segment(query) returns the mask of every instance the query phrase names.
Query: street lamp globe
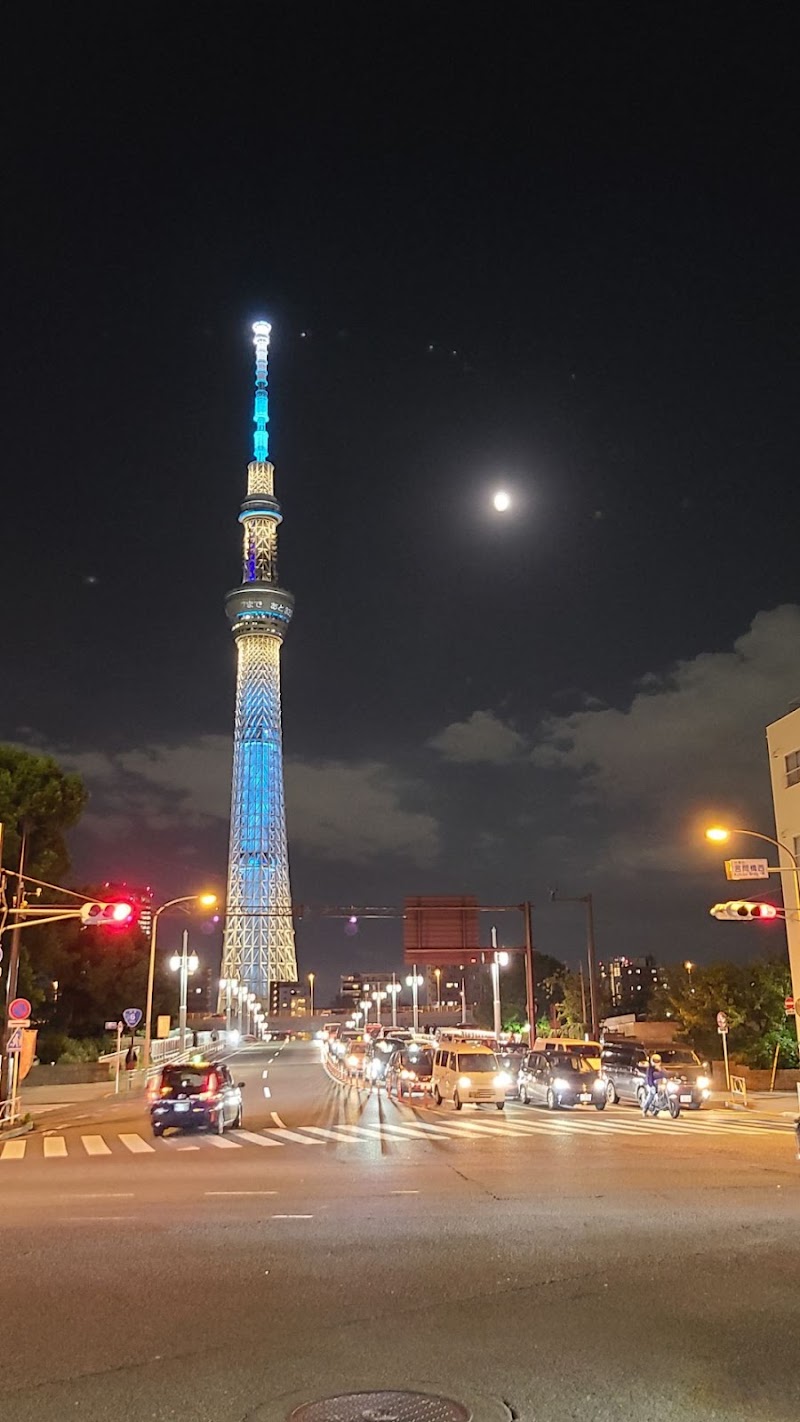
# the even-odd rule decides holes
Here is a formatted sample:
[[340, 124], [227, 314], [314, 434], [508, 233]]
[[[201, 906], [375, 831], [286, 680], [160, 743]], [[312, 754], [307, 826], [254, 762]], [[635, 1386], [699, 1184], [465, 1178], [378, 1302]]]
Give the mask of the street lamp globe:
[[182, 960], [180, 954], [173, 954], [169, 960], [169, 966], [172, 971], [177, 971], [180, 969]]
[[196, 972], [199, 966], [199, 959], [196, 953], [191, 953], [187, 959], [187, 970], [190, 974]]
[[730, 831], [726, 828], [722, 826], [713, 826], [706, 829], [705, 836], [710, 842], [717, 843], [722, 843], [726, 841], [730, 838]]

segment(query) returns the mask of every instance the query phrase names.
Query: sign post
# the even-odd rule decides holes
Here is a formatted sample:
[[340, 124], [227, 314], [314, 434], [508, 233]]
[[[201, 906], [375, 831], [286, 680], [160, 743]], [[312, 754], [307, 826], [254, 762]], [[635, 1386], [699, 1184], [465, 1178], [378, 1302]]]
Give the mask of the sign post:
[[731, 1085], [727, 1045], [728, 1023], [728, 1018], [726, 1012], [718, 1011], [716, 1020], [718, 1032], [722, 1039], [727, 1090], [730, 1091]]

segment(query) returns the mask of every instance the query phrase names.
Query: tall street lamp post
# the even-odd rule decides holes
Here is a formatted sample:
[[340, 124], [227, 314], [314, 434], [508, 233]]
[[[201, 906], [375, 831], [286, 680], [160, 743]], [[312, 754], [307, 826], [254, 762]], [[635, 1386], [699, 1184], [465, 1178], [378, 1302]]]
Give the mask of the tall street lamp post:
[[310, 1016], [314, 1017], [314, 991], [315, 975], [312, 971], [307, 974], [310, 993]]
[[145, 1071], [150, 1067], [152, 1052], [152, 1013], [158, 922], [161, 914], [173, 907], [189, 903], [195, 903], [205, 907], [214, 907], [217, 902], [217, 896], [211, 893], [204, 893], [177, 897], [161, 905], [153, 912], [150, 937], [145, 1022], [144, 1058], [143, 1063]]
[[371, 1003], [369, 998], [364, 997], [359, 1004], [364, 1016], [364, 1030], [366, 1031]]
[[179, 1036], [181, 1053], [186, 1052], [188, 985], [188, 977], [196, 971], [199, 965], [199, 960], [196, 954], [188, 951], [189, 932], [184, 930], [182, 938], [182, 950], [180, 954], [173, 954], [168, 962], [172, 971], [180, 972]]
[[[704, 832], [711, 843], [725, 843], [733, 834], [755, 838], [776, 848], [780, 854], [785, 854], [791, 862], [789, 866], [779, 864], [775, 867], [769, 867], [767, 872], [780, 874], [784, 903], [787, 899], [794, 905], [786, 914], [786, 937], [793, 996], [796, 1004], [800, 998], [800, 859], [784, 842], [759, 832], [739, 827], [730, 829], [722, 826], [712, 826]], [[800, 1048], [800, 1018], [795, 1014], [795, 1025]], [[789, 877], [791, 892], [787, 896], [784, 875]]]
[[498, 951], [496, 927], [491, 928], [491, 938], [493, 953], [490, 965], [492, 978], [494, 1034], [498, 1042], [502, 1029], [502, 1023], [500, 989], [500, 967], [508, 964], [509, 956], [506, 951]]
[[386, 993], [390, 995], [391, 999], [392, 1027], [396, 1028], [398, 1024], [397, 1021], [397, 995], [401, 990], [401, 986], [396, 980], [395, 974], [393, 973], [392, 982], [386, 985]]
[[412, 1012], [413, 1032], [418, 1033], [419, 1027], [418, 991], [423, 982], [423, 977], [416, 972], [416, 965], [413, 965], [414, 969], [413, 973], [406, 977], [406, 985], [412, 989]]
[[372, 998], [376, 1005], [376, 1020], [379, 1026], [381, 1022], [381, 1010], [382, 1004], [387, 995], [386, 991], [380, 990], [376, 990], [371, 994]]
[[434, 974], [436, 981], [437, 1000], [436, 1003], [437, 1011], [441, 1011], [441, 968], [437, 967], [434, 970]]
[[596, 951], [593, 906], [593, 896], [591, 892], [581, 896], [562, 896], [555, 890], [550, 890], [551, 901], [556, 902], [583, 903], [586, 910], [586, 942], [590, 997], [591, 1035], [593, 1039], [597, 1039], [599, 1034], [599, 988], [597, 972]]
[[232, 1000], [233, 992], [237, 985], [236, 980], [231, 978], [223, 979], [220, 980], [220, 989], [225, 993], [226, 1040], [230, 1038], [231, 1028]]

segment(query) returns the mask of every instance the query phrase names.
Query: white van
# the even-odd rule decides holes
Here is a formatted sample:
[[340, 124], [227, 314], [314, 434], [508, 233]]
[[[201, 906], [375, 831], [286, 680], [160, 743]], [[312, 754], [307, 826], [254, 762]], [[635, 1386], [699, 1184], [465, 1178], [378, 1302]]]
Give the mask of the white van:
[[452, 1101], [456, 1110], [461, 1110], [465, 1101], [494, 1103], [499, 1111], [504, 1109], [506, 1092], [511, 1080], [508, 1074], [501, 1071], [495, 1053], [486, 1047], [469, 1041], [451, 1041], [435, 1051], [431, 1085], [433, 1100], [439, 1106], [443, 1100]]

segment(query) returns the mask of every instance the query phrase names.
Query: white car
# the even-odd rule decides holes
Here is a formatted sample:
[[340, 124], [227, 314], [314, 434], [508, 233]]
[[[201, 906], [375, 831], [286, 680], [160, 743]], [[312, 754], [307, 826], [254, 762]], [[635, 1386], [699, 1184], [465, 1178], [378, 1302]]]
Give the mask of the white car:
[[511, 1083], [511, 1075], [501, 1070], [494, 1052], [478, 1044], [467, 1042], [455, 1042], [438, 1049], [434, 1056], [431, 1091], [434, 1102], [440, 1106], [444, 1100], [451, 1101], [459, 1112], [466, 1101], [481, 1104], [495, 1104], [498, 1110], [504, 1110], [506, 1094]]

